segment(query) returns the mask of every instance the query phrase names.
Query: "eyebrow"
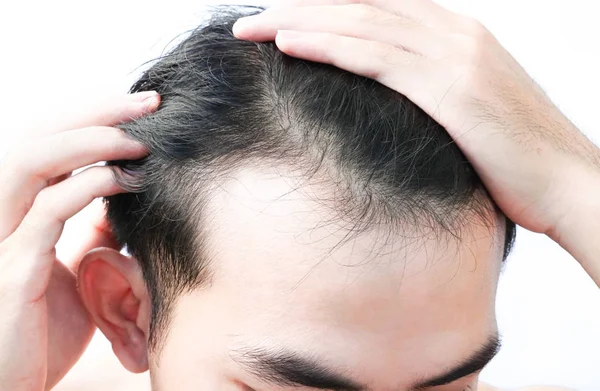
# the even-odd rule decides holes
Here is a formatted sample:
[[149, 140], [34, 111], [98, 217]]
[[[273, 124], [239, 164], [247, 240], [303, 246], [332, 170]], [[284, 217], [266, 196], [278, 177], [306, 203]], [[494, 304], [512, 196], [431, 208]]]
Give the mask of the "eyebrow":
[[459, 365], [443, 374], [427, 380], [420, 382], [412, 387], [413, 390], [422, 390], [427, 388], [446, 385], [460, 379], [478, 372], [485, 368], [494, 357], [499, 353], [501, 346], [501, 340], [500, 336], [497, 332], [488, 339], [488, 340], [482, 347]]
[[[321, 364], [317, 358], [283, 350], [275, 350], [263, 348], [242, 348], [231, 352], [231, 356], [234, 361], [253, 376], [272, 385], [284, 387], [301, 386], [317, 389], [340, 391], [364, 391], [370, 388], [349, 378], [346, 374]], [[445, 385], [480, 371], [496, 356], [500, 349], [501, 344], [499, 335], [495, 334], [477, 351], [470, 357], [454, 368], [441, 375], [419, 382], [411, 387], [412, 390], [422, 390], [427, 388]]]
[[231, 355], [234, 361], [259, 380], [281, 387], [302, 386], [318, 389], [338, 391], [362, 391], [367, 389], [344, 375], [320, 363], [316, 358], [303, 356], [299, 353], [280, 350], [275, 350], [259, 348], [246, 348], [234, 350]]

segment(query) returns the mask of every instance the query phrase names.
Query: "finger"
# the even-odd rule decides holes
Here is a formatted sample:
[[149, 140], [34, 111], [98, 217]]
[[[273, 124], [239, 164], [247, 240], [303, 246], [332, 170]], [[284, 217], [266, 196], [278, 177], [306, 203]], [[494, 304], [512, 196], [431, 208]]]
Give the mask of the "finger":
[[317, 33], [279, 30], [276, 39], [276, 44], [281, 51], [291, 56], [311, 61], [329, 64], [352, 73], [373, 79], [393, 90], [403, 95], [420, 107], [425, 109], [430, 115], [434, 115], [431, 108], [434, 89], [431, 84], [432, 76], [431, 64], [420, 56], [387, 44], [327, 33]]
[[63, 116], [55, 123], [51, 124], [43, 129], [35, 132], [35, 136], [40, 137], [65, 131], [92, 126], [114, 126], [140, 117], [156, 110], [160, 102], [160, 96], [154, 91], [146, 91], [132, 94], [127, 94], [113, 98], [107, 99], [102, 102], [80, 108], [74, 114], [70, 112], [68, 116]]
[[276, 38], [276, 43], [280, 50], [291, 56], [317, 62], [326, 63], [356, 74], [374, 79], [390, 88], [406, 95], [407, 91], [412, 91], [412, 85], [419, 77], [417, 70], [422, 62], [422, 58], [414, 54], [387, 44], [327, 33], [320, 33], [289, 31], [280, 30]]
[[234, 32], [238, 37], [255, 41], [264, 41], [273, 40], [279, 29], [290, 30], [329, 33], [372, 41], [376, 41], [405, 49], [414, 53], [436, 58], [446, 55], [450, 46], [449, 35], [371, 6], [358, 4], [342, 6], [318, 6], [276, 9], [267, 11], [257, 15], [239, 19], [234, 26]]
[[0, 214], [2, 218], [0, 222], [0, 241], [7, 237], [17, 226], [26, 213], [38, 193], [48, 185], [51, 179], [67, 174], [76, 169], [101, 161], [125, 159], [130, 160], [142, 158], [147, 152], [144, 146], [126, 136], [124, 132], [116, 128], [102, 127], [92, 127], [55, 134], [35, 141], [8, 156], [0, 172]]
[[64, 264], [70, 268], [74, 273], [78, 268], [79, 264], [84, 255], [91, 250], [100, 247], [108, 247], [119, 251], [121, 247], [117, 241], [112, 231], [109, 223], [106, 217], [106, 210], [104, 205], [97, 200], [90, 206], [92, 207], [91, 216], [84, 235], [84, 240], [83, 245], [74, 252], [69, 258], [64, 260]]
[[86, 169], [80, 173], [54, 186], [46, 188], [38, 194], [31, 209], [14, 234], [30, 243], [29, 249], [40, 255], [51, 251], [58, 240], [65, 222], [92, 202], [96, 198], [114, 195], [125, 191], [115, 182], [114, 168], [106, 166], [94, 166]]
[[2, 264], [3, 271], [8, 270], [10, 275], [18, 281], [31, 281], [26, 290], [29, 300], [34, 300], [42, 296], [48, 283], [55, 257], [54, 248], [60, 237], [66, 221], [92, 202], [95, 198], [110, 196], [124, 191], [116, 184], [112, 167], [90, 167], [74, 176], [56, 185], [45, 189], [38, 194], [31, 209], [17, 229], [2, 245], [5, 253], [18, 254], [18, 263], [14, 259], [8, 264]]
[[67, 179], [71, 176], [72, 173], [67, 173], [54, 178], [48, 181], [48, 186], [52, 186], [53, 185], [61, 182]]
[[429, 0], [280, 0], [268, 9], [316, 6], [335, 6], [357, 4], [361, 4], [370, 6], [407, 18], [427, 24], [439, 25], [442, 20], [443, 22], [442, 13], [446, 10]]
[[456, 33], [469, 33], [471, 30], [471, 25], [473, 21], [464, 15], [459, 14], [445, 8], [430, 0], [280, 0], [268, 9], [270, 9], [310, 6], [315, 6], [361, 4], [372, 6], [377, 8], [411, 20], [428, 27], [433, 27]]

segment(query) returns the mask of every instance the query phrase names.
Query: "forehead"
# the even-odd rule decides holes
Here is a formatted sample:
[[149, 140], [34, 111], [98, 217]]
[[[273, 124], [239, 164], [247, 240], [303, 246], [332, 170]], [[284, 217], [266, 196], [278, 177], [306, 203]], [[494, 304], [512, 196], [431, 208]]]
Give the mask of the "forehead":
[[205, 207], [205, 235], [206, 247], [216, 276], [223, 275], [229, 282], [238, 277], [250, 282], [255, 278], [263, 282], [269, 280], [282, 290], [293, 286], [295, 291], [313, 290], [319, 286], [368, 284], [374, 281], [383, 289], [393, 286], [396, 291], [412, 288], [418, 289], [413, 294], [445, 290], [445, 294], [457, 293], [451, 285], [477, 284], [481, 286], [493, 286], [501, 264], [503, 238], [495, 231], [487, 227], [474, 217], [457, 232], [450, 233], [439, 228], [433, 230], [426, 227], [431, 221], [417, 227], [407, 225], [401, 231], [386, 225], [379, 225], [363, 230], [363, 222], [349, 219], [337, 210], [332, 210], [332, 205], [344, 206], [334, 198], [339, 197], [326, 186], [319, 187], [274, 169], [245, 168], [227, 176], [213, 191]]
[[[204, 294], [222, 303], [218, 316], [233, 337], [227, 341], [228, 349], [235, 350], [237, 345], [257, 343], [303, 351], [369, 377], [376, 373], [398, 373], [393, 368], [402, 368], [409, 373], [422, 373], [425, 365], [438, 370], [452, 360], [467, 357], [495, 330], [494, 300], [502, 253], [499, 243], [489, 229], [480, 224], [464, 228], [459, 241], [441, 232], [434, 233], [412, 227], [400, 232], [383, 226], [355, 235], [355, 222], [343, 221], [322, 204], [317, 190], [297, 183], [276, 171], [242, 170], [218, 185], [207, 205], [207, 247], [214, 276], [212, 285]], [[377, 360], [369, 360], [373, 353], [377, 351]], [[439, 355], [440, 350], [449, 351], [449, 355]], [[387, 372], [382, 367], [390, 365]]]

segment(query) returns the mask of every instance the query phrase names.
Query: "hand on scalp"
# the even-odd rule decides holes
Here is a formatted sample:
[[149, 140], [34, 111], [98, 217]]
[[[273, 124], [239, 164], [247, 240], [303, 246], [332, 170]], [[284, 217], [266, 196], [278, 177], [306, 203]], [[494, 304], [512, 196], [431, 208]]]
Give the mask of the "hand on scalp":
[[[454, 13], [428, 0], [281, 0], [273, 7], [257, 15], [241, 18], [232, 29], [237, 38], [258, 41], [275, 41], [280, 50], [291, 56], [328, 64], [373, 79], [406, 96], [444, 127], [474, 166], [495, 201], [507, 217], [529, 230], [547, 234], [573, 254], [600, 285], [600, 263], [595, 255], [600, 249], [590, 248], [588, 242], [596, 236], [600, 225], [589, 219], [590, 208], [598, 209], [597, 199], [600, 194], [600, 151], [556, 107], [528, 74], [481, 23], [469, 17]], [[582, 223], [582, 217], [587, 217], [587, 223]]]
[[[114, 126], [153, 111], [157, 108], [159, 101], [158, 95], [152, 92], [126, 96], [64, 121], [63, 126], [43, 132], [37, 139], [20, 146], [6, 157], [0, 169], [0, 268], [0, 312], [4, 314], [0, 329], [0, 389], [15, 391], [47, 390], [53, 387], [75, 363], [89, 342], [94, 328], [77, 294], [75, 276], [66, 266], [55, 259], [55, 246], [61, 235], [65, 222], [97, 198], [113, 195], [123, 191], [115, 182], [113, 168], [94, 166], [71, 176], [72, 171], [103, 161], [121, 159], [140, 159], [147, 153], [145, 147], [130, 139]], [[90, 237], [78, 254], [99, 246], [117, 246], [107, 229], [103, 229], [101, 217], [91, 229]]]

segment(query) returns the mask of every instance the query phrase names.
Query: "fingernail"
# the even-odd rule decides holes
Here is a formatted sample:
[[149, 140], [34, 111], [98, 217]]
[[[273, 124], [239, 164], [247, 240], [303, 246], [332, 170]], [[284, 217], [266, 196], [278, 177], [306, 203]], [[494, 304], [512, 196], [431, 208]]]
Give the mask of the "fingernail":
[[142, 107], [151, 108], [157, 105], [159, 96], [156, 91], [145, 91], [132, 94], [131, 97], [134, 101], [140, 103]]
[[134, 99], [138, 102], [144, 107], [148, 109], [154, 108], [158, 105], [159, 99], [159, 94], [155, 91], [145, 91], [138, 93], [134, 94]]
[[130, 95], [130, 96], [133, 100], [141, 102], [147, 100], [145, 99], [151, 98], [157, 95], [157, 91], [143, 91], [141, 92], [137, 92]]
[[243, 32], [246, 29], [252, 26], [254, 22], [252, 21], [254, 20], [253, 16], [246, 16], [248, 17], [243, 17], [238, 19], [234, 24], [232, 28], [232, 32], [236, 35]]

